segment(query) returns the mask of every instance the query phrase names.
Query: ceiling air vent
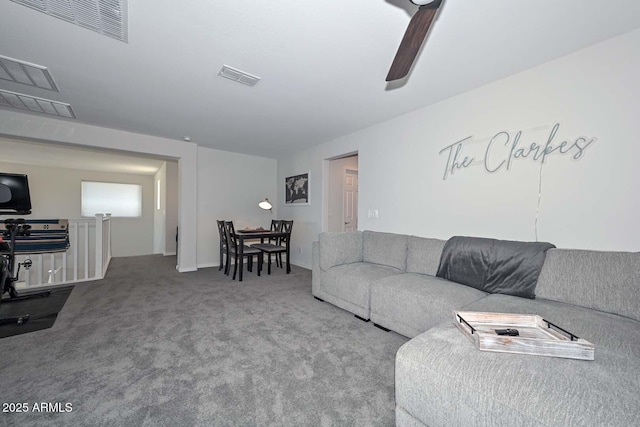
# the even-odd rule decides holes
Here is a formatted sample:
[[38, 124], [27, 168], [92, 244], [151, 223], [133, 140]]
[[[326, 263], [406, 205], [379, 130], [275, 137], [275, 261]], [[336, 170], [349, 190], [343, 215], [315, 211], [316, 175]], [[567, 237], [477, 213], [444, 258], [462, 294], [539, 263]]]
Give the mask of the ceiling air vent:
[[59, 92], [59, 91], [51, 75], [46, 67], [29, 63], [0, 55], [0, 79]]
[[8, 91], [0, 89], [0, 107], [6, 107], [29, 111], [48, 114], [68, 118], [76, 119], [74, 112], [69, 104], [59, 102]]
[[12, 1], [75, 24], [122, 41], [126, 43], [128, 39], [127, 26], [127, 0], [12, 0]]
[[223, 66], [218, 74], [219, 76], [250, 86], [255, 86], [260, 79], [260, 77], [255, 76], [245, 72], [226, 65]]

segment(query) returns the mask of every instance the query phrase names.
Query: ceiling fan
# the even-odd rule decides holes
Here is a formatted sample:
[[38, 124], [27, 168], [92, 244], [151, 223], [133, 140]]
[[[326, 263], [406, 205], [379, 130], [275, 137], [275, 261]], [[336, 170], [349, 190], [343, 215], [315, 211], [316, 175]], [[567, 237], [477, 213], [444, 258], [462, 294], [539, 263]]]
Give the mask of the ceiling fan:
[[391, 81], [401, 79], [407, 75], [417, 55], [435, 16], [443, 0], [409, 0], [414, 4], [419, 6], [419, 8], [412, 18], [405, 33], [397, 52], [385, 81]]

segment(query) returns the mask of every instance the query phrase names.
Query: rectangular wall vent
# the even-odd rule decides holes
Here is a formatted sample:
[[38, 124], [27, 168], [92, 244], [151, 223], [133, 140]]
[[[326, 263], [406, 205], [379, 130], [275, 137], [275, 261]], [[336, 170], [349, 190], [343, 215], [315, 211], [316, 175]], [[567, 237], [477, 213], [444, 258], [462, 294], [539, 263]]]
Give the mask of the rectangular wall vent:
[[76, 117], [70, 105], [68, 104], [27, 95], [0, 89], [0, 106], [53, 115], [61, 117], [76, 119]]
[[6, 80], [18, 83], [41, 88], [58, 92], [60, 92], [47, 68], [39, 65], [29, 63], [0, 55], [0, 79]]
[[260, 79], [260, 77], [255, 76], [245, 72], [223, 64], [223, 66], [217, 75], [249, 86], [255, 86]]
[[124, 42], [128, 42], [127, 9], [127, 0], [10, 0], [16, 3], [20, 4], [64, 20], [100, 33]]

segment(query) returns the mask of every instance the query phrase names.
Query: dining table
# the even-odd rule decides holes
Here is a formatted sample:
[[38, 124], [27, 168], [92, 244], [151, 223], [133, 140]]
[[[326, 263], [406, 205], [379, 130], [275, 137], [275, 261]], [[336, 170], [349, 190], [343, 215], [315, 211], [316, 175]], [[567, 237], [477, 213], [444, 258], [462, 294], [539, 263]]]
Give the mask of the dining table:
[[[265, 239], [269, 239], [280, 238], [285, 241], [286, 257], [286, 273], [289, 274], [291, 270], [290, 265], [290, 243], [286, 232], [282, 231], [274, 231], [263, 229], [243, 229], [235, 231], [235, 236], [238, 241], [238, 259], [243, 260], [244, 253], [245, 239], [250, 240], [255, 240], [260, 239], [263, 244]], [[240, 262], [239, 281], [243, 281], [243, 263]], [[262, 268], [262, 266], [258, 266], [258, 268]]]

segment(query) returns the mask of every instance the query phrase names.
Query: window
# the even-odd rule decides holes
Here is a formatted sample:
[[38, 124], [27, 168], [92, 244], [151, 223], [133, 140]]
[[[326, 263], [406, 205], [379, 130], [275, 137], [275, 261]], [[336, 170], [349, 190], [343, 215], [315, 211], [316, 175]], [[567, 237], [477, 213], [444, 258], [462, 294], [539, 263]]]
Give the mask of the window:
[[105, 214], [109, 213], [114, 217], [140, 217], [142, 212], [142, 187], [138, 184], [127, 184], [102, 182], [82, 181], [81, 212], [82, 216], [94, 216], [99, 213]]

